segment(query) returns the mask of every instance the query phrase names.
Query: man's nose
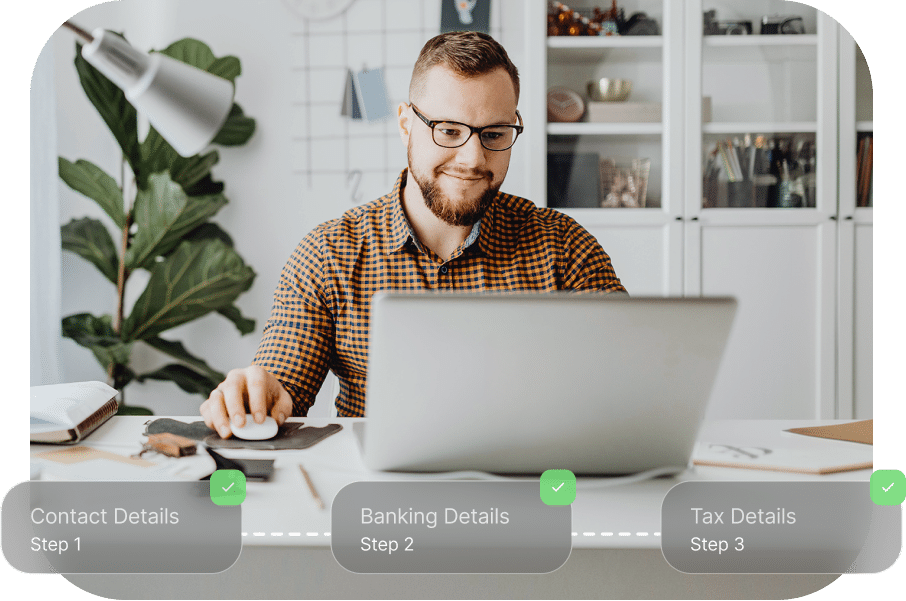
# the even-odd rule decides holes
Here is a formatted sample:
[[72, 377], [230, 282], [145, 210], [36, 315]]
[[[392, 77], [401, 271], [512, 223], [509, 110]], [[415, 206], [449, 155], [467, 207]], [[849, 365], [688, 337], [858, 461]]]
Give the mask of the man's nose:
[[475, 167], [483, 166], [487, 161], [486, 150], [481, 144], [478, 133], [473, 133], [464, 145], [456, 149], [458, 162], [466, 166]]

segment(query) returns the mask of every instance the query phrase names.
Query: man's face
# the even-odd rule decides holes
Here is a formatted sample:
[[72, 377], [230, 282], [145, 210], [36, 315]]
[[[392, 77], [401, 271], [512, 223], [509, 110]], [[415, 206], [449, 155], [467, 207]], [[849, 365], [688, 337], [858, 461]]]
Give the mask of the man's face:
[[[418, 185], [427, 206], [438, 218], [451, 225], [470, 226], [480, 219], [497, 194], [507, 172], [511, 150], [493, 151], [484, 148], [474, 132], [465, 145], [455, 148], [443, 148], [434, 143], [431, 129], [415, 115], [411, 108], [401, 106], [400, 131], [407, 148], [410, 178]], [[424, 94], [411, 100], [429, 121], [454, 121], [478, 127], [494, 124], [516, 124], [516, 99], [512, 81], [504, 69], [498, 69], [488, 74], [465, 78], [442, 66], [435, 66], [429, 71]]]

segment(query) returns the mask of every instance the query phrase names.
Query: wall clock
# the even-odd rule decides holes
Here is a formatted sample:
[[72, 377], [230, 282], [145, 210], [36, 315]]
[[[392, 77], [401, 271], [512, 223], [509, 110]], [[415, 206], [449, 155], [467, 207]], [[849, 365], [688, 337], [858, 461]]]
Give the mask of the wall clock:
[[305, 19], [312, 20], [326, 20], [337, 16], [343, 13], [355, 0], [283, 0], [284, 4], [295, 14]]

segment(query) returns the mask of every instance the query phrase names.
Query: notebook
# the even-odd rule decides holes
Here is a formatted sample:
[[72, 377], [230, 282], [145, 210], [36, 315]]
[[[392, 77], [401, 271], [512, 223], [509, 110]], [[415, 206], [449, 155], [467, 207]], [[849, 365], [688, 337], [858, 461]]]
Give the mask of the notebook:
[[83, 439], [117, 412], [116, 390], [102, 382], [92, 381], [30, 387], [30, 442], [35, 443], [74, 443]]

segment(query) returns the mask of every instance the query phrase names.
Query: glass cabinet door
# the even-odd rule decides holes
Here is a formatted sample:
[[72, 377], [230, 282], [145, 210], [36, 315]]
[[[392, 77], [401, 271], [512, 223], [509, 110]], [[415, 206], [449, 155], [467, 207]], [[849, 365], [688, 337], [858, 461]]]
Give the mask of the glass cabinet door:
[[[548, 95], [547, 155], [547, 206], [570, 211], [588, 209], [657, 209], [663, 207], [666, 186], [664, 171], [665, 104], [668, 93], [665, 84], [664, 2], [660, 0], [632, 0], [620, 2], [616, 19], [600, 18], [612, 10], [610, 3], [592, 0], [574, 0], [564, 3], [572, 13], [564, 18], [561, 3], [548, 3], [547, 71], [546, 88]], [[586, 17], [592, 24], [592, 32], [582, 28], [583, 35], [568, 35], [580, 31], [558, 23], [578, 17]], [[648, 21], [636, 16], [634, 33], [626, 36], [629, 18], [643, 12]], [[616, 33], [617, 22], [625, 35], [604, 35], [609, 31]], [[611, 81], [610, 88], [602, 80]]]
[[[820, 35], [822, 21], [817, 10], [806, 5], [776, 0], [700, 2], [701, 36], [688, 39], [691, 46], [699, 45], [700, 53], [690, 52], [691, 59], [700, 61], [700, 83], [702, 112], [700, 122], [690, 108], [690, 122], [701, 127], [701, 209], [790, 209], [815, 208], [818, 203], [820, 161], [832, 158], [821, 156], [819, 143], [823, 114], [822, 108]], [[691, 9], [687, 14], [687, 22], [693, 17]]]

